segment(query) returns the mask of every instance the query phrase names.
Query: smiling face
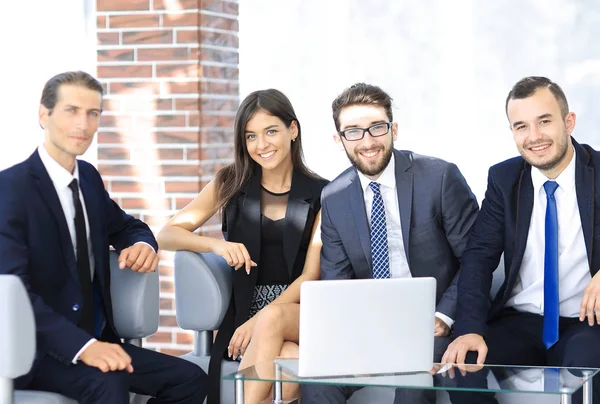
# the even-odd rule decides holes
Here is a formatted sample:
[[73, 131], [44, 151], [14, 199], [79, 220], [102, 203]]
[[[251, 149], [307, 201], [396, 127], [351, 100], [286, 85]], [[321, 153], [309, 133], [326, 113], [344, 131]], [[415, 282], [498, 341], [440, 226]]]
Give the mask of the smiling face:
[[41, 104], [39, 110], [39, 123], [45, 131], [45, 138], [44, 145], [50, 156], [65, 168], [71, 172], [73, 171], [76, 157], [85, 153], [90, 145], [97, 130], [101, 113], [102, 95], [98, 92], [79, 85], [65, 84], [60, 86], [57, 92], [57, 101], [52, 111]]
[[291, 143], [298, 135], [297, 123], [293, 120], [288, 129], [281, 119], [268, 113], [261, 109], [257, 111], [251, 119], [246, 123], [245, 133], [246, 145], [248, 153], [253, 160], [261, 166], [263, 170], [272, 170], [288, 168], [292, 168]]
[[[392, 156], [393, 148], [393, 142], [397, 136], [397, 125], [395, 122], [384, 136], [373, 137], [367, 131], [361, 140], [351, 141], [345, 139], [338, 134], [334, 137], [337, 143], [342, 145], [351, 163], [362, 173], [373, 181], [377, 179], [388, 165]], [[388, 123], [389, 121], [386, 111], [383, 107], [374, 105], [352, 105], [343, 108], [339, 115], [340, 132], [353, 128], [357, 128], [366, 129], [380, 123]]]
[[546, 88], [539, 88], [531, 96], [521, 99], [510, 99], [507, 106], [507, 114], [517, 147], [521, 155], [528, 163], [537, 168], [549, 178], [554, 179], [564, 170], [571, 160], [573, 153], [573, 149], [570, 145], [570, 136], [575, 126], [576, 118], [574, 113], [569, 112], [563, 120], [559, 104], [550, 90]]

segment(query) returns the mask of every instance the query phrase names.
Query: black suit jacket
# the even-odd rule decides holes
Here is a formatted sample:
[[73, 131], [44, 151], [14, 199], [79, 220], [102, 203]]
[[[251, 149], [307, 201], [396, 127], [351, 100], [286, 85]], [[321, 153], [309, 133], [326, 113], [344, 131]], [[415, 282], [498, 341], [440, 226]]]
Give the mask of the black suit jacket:
[[[285, 228], [282, 244], [288, 273], [292, 283], [302, 272], [313, 229], [315, 218], [321, 207], [320, 200], [322, 190], [328, 181], [309, 177], [294, 169], [285, 218]], [[252, 260], [260, 265], [261, 235], [261, 168], [257, 165], [251, 178], [235, 198], [225, 207], [222, 230], [226, 240], [244, 244], [248, 251]], [[235, 329], [247, 320], [258, 272], [251, 270], [249, 275], [243, 270], [236, 270], [233, 276], [233, 290], [231, 302], [220, 326], [211, 356], [209, 372], [211, 378], [211, 390], [208, 403], [219, 403], [220, 369], [221, 361]]]
[[[437, 311], [455, 319], [456, 297], [456, 281], [461, 259], [470, 230], [477, 216], [478, 204], [463, 176], [455, 165], [436, 158], [419, 155], [409, 151], [394, 150], [396, 184], [404, 247], [410, 271], [413, 277], [434, 277], [437, 281]], [[357, 170], [352, 166], [330, 183], [323, 191], [322, 204], [322, 230], [321, 279], [372, 278], [372, 259], [370, 241], [370, 233], [363, 193]]]
[[[534, 199], [534, 193], [531, 177], [531, 166], [521, 157], [516, 157], [493, 166], [489, 170], [487, 188], [481, 211], [473, 229], [471, 237], [463, 256], [462, 275], [459, 281], [459, 292], [457, 321], [455, 325], [455, 335], [475, 333], [485, 336], [487, 331], [486, 322], [500, 311], [510, 297], [517, 280], [526, 246]], [[600, 153], [586, 145], [581, 145], [572, 139], [576, 154], [575, 178], [577, 199], [591, 275], [595, 274], [600, 266], [600, 179], [598, 175], [600, 168]], [[505, 280], [492, 302], [489, 297], [492, 280], [492, 275], [498, 264], [504, 252]]]
[[[76, 354], [92, 337], [77, 326], [81, 313], [77, 308], [82, 306], [83, 301], [76, 264], [76, 260], [65, 216], [53, 184], [36, 150], [25, 162], [0, 172], [0, 274], [13, 274], [19, 276], [28, 291], [36, 320], [36, 358], [31, 372], [22, 380], [28, 380], [35, 370], [37, 363], [48, 354], [68, 366]], [[84, 196], [90, 228], [90, 236], [95, 259], [95, 269], [101, 288], [107, 323], [102, 340], [117, 341], [113, 320], [110, 292], [109, 245], [121, 250], [139, 241], [144, 241], [157, 249], [157, 244], [149, 228], [142, 222], [126, 214], [110, 198], [96, 169], [88, 163], [78, 159], [81, 192]]]

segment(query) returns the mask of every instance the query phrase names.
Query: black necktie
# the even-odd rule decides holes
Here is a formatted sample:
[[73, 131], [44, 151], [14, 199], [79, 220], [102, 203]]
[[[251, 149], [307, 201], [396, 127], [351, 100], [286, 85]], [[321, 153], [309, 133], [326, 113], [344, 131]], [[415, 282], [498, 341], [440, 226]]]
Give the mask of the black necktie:
[[72, 191], [73, 197], [73, 201], [75, 208], [75, 219], [77, 262], [77, 266], [82, 295], [83, 299], [81, 316], [79, 324], [79, 327], [92, 334], [94, 330], [93, 290], [92, 286], [90, 264], [88, 250], [85, 220], [82, 204], [79, 197], [79, 189], [77, 179], [73, 179], [69, 186]]

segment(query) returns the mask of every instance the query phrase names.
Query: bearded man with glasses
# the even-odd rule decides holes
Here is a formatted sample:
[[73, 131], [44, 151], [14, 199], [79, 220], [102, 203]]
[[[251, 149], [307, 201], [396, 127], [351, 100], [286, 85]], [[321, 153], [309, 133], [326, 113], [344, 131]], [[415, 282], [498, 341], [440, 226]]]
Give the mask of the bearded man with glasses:
[[[393, 122], [391, 97], [377, 86], [359, 83], [347, 89], [333, 101], [332, 107], [336, 133], [333, 138], [345, 151], [352, 165], [324, 188], [322, 195], [322, 226], [321, 279], [434, 277], [437, 281], [436, 302], [434, 362], [440, 360], [450, 340], [450, 334], [456, 313], [457, 283], [461, 256], [478, 212], [478, 203], [456, 165], [439, 159], [394, 149], [393, 142], [397, 138], [398, 124]], [[345, 403], [357, 387], [302, 384], [303, 403]], [[395, 403], [435, 403], [436, 391], [397, 389]], [[409, 333], [411, 325], [407, 323], [406, 328]]]

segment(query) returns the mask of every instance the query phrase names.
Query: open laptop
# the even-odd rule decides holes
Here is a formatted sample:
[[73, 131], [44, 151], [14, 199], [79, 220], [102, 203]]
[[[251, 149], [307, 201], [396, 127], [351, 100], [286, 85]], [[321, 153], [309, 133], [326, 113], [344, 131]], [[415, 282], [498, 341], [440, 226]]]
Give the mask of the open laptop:
[[305, 281], [301, 287], [299, 361], [279, 361], [284, 368], [301, 377], [338, 376], [430, 371], [433, 365], [434, 325], [436, 282], [435, 278], [403, 278], [399, 279], [362, 279], [319, 281]]

